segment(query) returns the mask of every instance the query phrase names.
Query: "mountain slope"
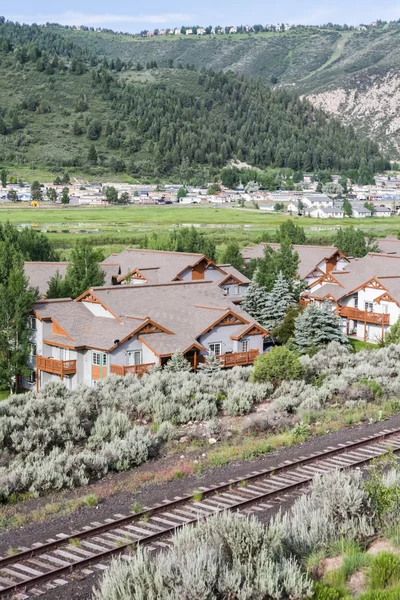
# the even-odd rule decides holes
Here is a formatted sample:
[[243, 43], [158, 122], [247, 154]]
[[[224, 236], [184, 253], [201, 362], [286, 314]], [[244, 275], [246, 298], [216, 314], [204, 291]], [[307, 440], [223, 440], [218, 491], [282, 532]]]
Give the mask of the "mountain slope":
[[[66, 40], [82, 44], [87, 50], [110, 57], [141, 62], [145, 64], [150, 60], [156, 60], [159, 66], [167, 66], [171, 59], [175, 65], [179, 63], [224, 70], [231, 69], [237, 73], [259, 78], [268, 84], [277, 79], [279, 86], [289, 86], [299, 93], [308, 96], [312, 102], [338, 115], [346, 123], [350, 123], [358, 130], [379, 142], [382, 148], [399, 157], [399, 117], [397, 88], [392, 81], [400, 75], [400, 23], [374, 27], [366, 31], [337, 31], [333, 29], [297, 29], [282, 33], [195, 38], [182, 38], [139, 39], [110, 33], [57, 29]], [[339, 95], [344, 100], [338, 109], [333, 101]], [[382, 111], [381, 99], [388, 105], [389, 113]]]
[[0, 161], [7, 163], [92, 168], [104, 167], [114, 171], [140, 175], [193, 177], [201, 173], [205, 178], [214, 175], [230, 161], [237, 159], [258, 168], [283, 167], [304, 171], [330, 169], [342, 171], [366, 166], [371, 173], [383, 168], [386, 164], [375, 143], [357, 138], [351, 128], [345, 128], [306, 101], [300, 100], [288, 89], [273, 90], [256, 79], [237, 78], [233, 73], [166, 68], [138, 70], [118, 60], [110, 65], [92, 55], [90, 49], [81, 49], [74, 43], [57, 38], [58, 33], [42, 28], [19, 28], [14, 26], [10, 38], [0, 37]]

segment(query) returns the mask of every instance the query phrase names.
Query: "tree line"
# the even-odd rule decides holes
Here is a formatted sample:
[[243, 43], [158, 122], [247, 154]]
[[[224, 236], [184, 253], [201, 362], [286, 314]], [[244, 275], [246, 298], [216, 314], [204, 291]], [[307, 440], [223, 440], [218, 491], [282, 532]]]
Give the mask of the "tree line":
[[[23, 26], [0, 20], [0, 64], [11, 68], [36, 69], [48, 75], [48, 84], [8, 108], [0, 107], [0, 135], [15, 135], [15, 153], [18, 157], [24, 145], [34, 143], [28, 131], [28, 123], [34, 121], [36, 115], [59, 110], [51, 103], [52, 93], [58, 77], [71, 77], [71, 86], [79, 90], [79, 78], [86, 73], [91, 77], [94, 94], [101, 98], [107, 108], [107, 119], [100, 119], [97, 114], [92, 114], [86, 93], [78, 95], [74, 109], [77, 115], [70, 127], [63, 129], [63, 135], [73, 149], [75, 137], [83, 137], [87, 151], [74, 158], [76, 165], [84, 167], [101, 166], [116, 172], [127, 172], [132, 175], [174, 176], [187, 181], [201, 172], [213, 177], [232, 160], [242, 161], [260, 169], [289, 169], [293, 172], [329, 172], [373, 174], [390, 167], [389, 161], [381, 154], [377, 144], [357, 137], [352, 128], [343, 126], [338, 121], [286, 89], [273, 90], [260, 81], [247, 79], [230, 72], [223, 73], [205, 69], [195, 74], [189, 65], [181, 86], [174, 85], [174, 78], [163, 78], [161, 70], [152, 83], [127, 83], [129, 79], [121, 80], [120, 71], [139, 70], [144, 66], [94, 55], [88, 50], [70, 42], [55, 30], [31, 26]], [[280, 183], [273, 176], [267, 183], [273, 189]], [[150, 60], [146, 68], [155, 69], [158, 65]], [[65, 166], [70, 165], [71, 157], [66, 158]]]

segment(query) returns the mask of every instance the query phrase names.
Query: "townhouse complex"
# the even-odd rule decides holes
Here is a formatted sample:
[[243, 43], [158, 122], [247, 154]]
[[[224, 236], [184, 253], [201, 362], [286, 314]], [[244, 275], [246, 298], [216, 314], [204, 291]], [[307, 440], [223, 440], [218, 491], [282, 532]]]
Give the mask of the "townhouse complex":
[[384, 338], [387, 331], [398, 319], [400, 315], [400, 255], [376, 253], [372, 253], [362, 258], [356, 259], [349, 259], [345, 268], [340, 270], [335, 269], [310, 282], [307, 289], [302, 295], [302, 304], [314, 303], [319, 304], [324, 301], [329, 301], [333, 309], [341, 318], [341, 326], [345, 333], [358, 339], [377, 343]]
[[[341, 327], [344, 333], [357, 339], [376, 343], [383, 339], [388, 330], [400, 318], [400, 239], [390, 238], [378, 240], [380, 252], [369, 254], [362, 258], [347, 257], [334, 247], [299, 245], [292, 246], [299, 254], [300, 262], [298, 271], [300, 277], [307, 286], [300, 299], [301, 305], [306, 306], [310, 303], [318, 305], [325, 301], [329, 302], [332, 308], [341, 319]], [[249, 264], [250, 260], [263, 257], [266, 244], [275, 249], [280, 245], [262, 243], [255, 247], [244, 248], [242, 254], [245, 264]]]
[[[223, 368], [239, 365], [251, 365], [264, 348], [264, 340], [270, 333], [240, 307], [251, 281], [230, 265], [218, 265], [201, 254], [129, 249], [111, 255], [101, 263], [105, 277], [104, 286], [91, 288], [76, 299], [46, 299], [49, 279], [58, 271], [65, 275], [68, 263], [25, 263], [25, 271], [31, 286], [38, 288], [41, 298], [34, 306], [30, 320], [31, 336], [30, 377], [22, 384], [29, 389], [39, 389], [49, 382], [63, 380], [70, 390], [82, 383], [92, 386], [109, 375], [143, 374], [156, 364], [164, 365], [176, 351], [182, 352], [195, 370], [209, 352], [219, 356]], [[299, 301], [304, 306], [328, 301], [340, 319], [342, 330], [349, 336], [372, 342], [380, 341], [400, 316], [400, 241], [388, 238], [380, 241], [382, 253], [371, 253], [360, 259], [348, 258], [335, 247], [325, 246], [294, 245], [300, 259], [299, 276], [306, 286]], [[266, 243], [253, 247], [243, 248], [242, 255], [245, 266], [254, 258], [263, 258]], [[280, 244], [267, 244], [276, 250]]]
[[119, 254], [113, 254], [101, 263], [105, 276], [105, 286], [91, 289], [75, 300], [68, 299], [52, 300], [45, 298], [49, 280], [57, 271], [65, 272], [67, 265], [63, 263], [25, 263], [25, 271], [31, 286], [38, 288], [42, 299], [34, 305], [30, 322], [31, 336], [30, 376], [23, 387], [39, 389], [48, 382], [62, 379], [70, 390], [82, 383], [92, 386], [112, 373], [123, 375], [130, 373], [142, 375], [155, 364], [163, 364], [177, 351], [182, 352], [195, 369], [209, 351], [218, 355], [224, 367], [252, 364], [257, 355], [263, 350], [263, 338], [269, 333], [239, 307], [250, 281], [230, 265], [217, 265], [203, 255], [172, 252], [127, 249]]

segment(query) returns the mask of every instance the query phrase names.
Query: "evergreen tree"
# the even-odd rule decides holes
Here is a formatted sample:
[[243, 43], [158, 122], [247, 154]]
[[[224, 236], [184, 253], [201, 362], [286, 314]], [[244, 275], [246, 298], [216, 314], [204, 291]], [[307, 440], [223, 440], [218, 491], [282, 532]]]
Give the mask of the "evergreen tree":
[[387, 346], [391, 344], [400, 344], [400, 317], [390, 328], [390, 329], [386, 334], [385, 338], [384, 339], [384, 345]]
[[65, 279], [65, 289], [72, 298], [76, 298], [91, 287], [100, 286], [104, 285], [104, 272], [99, 264], [99, 254], [93, 250], [89, 241], [79, 241], [72, 251], [72, 259], [71, 263], [68, 267]]
[[32, 200], [38, 202], [42, 200], [42, 192], [40, 184], [41, 183], [37, 180], [33, 182], [31, 186], [31, 190]]
[[46, 194], [50, 202], [51, 202], [55, 203], [57, 199], [57, 193], [55, 189], [50, 187], [49, 189], [48, 187]]
[[287, 281], [281, 272], [280, 272], [273, 288], [266, 298], [266, 302], [263, 308], [262, 320], [259, 322], [270, 332], [272, 332], [273, 328], [282, 322], [285, 317], [287, 309], [294, 303], [294, 298]]
[[6, 188], [7, 182], [7, 177], [8, 175], [6, 170], [4, 169], [3, 168], [0, 172], [0, 180], [3, 188]]
[[46, 295], [47, 298], [52, 299], [60, 298], [64, 298], [69, 296], [69, 291], [68, 291], [66, 282], [63, 279], [58, 269], [55, 274], [51, 277], [48, 283], [49, 286]]
[[283, 345], [286, 344], [294, 337], [295, 321], [301, 312], [301, 309], [299, 305], [291, 305], [288, 309], [284, 318], [272, 331], [272, 336], [278, 343]]
[[7, 199], [10, 201], [15, 202], [18, 200], [18, 196], [16, 190], [12, 189], [8, 191], [7, 195]]
[[166, 371], [175, 372], [186, 371], [190, 371], [192, 367], [191, 366], [190, 362], [186, 360], [181, 352], [176, 351], [172, 356], [168, 363], [164, 367]]
[[185, 187], [180, 187], [177, 193], [177, 198], [178, 200], [182, 198], [187, 196], [187, 192]]
[[359, 258], [364, 256], [370, 252], [375, 252], [379, 250], [374, 237], [369, 235], [368, 239], [362, 230], [352, 227], [348, 227], [344, 229], [339, 229], [334, 239], [334, 245], [342, 252], [348, 256]]
[[252, 283], [249, 286], [244, 300], [240, 306], [247, 312], [258, 322], [263, 326], [263, 320], [265, 316], [265, 308], [268, 302], [268, 294], [267, 290], [264, 286], [260, 286], [257, 282], [258, 271], [256, 271], [254, 275]]
[[348, 199], [345, 199], [343, 203], [343, 211], [346, 217], [352, 217], [353, 213], [352, 205]]
[[[291, 244], [301, 245], [306, 244], [307, 240], [304, 228], [295, 224], [293, 220], [289, 219], [281, 224], [277, 232], [277, 240], [280, 244], [283, 240], [288, 239]], [[303, 203], [299, 200], [298, 204], [299, 208], [299, 213], [304, 209]], [[300, 209], [300, 202], [302, 207]]]
[[201, 372], [207, 375], [212, 376], [221, 369], [221, 364], [220, 360], [216, 356], [214, 352], [208, 351], [205, 357], [205, 363], [199, 363], [198, 368]]
[[321, 307], [311, 304], [309, 304], [304, 312], [295, 320], [295, 340], [296, 344], [301, 351], [305, 351], [309, 348], [316, 347], [327, 344], [334, 341], [344, 344], [348, 343], [346, 335], [341, 331], [339, 318], [334, 314], [329, 303], [325, 301]]
[[241, 254], [239, 244], [234, 241], [230, 241], [227, 245], [221, 256], [221, 264], [229, 264], [237, 269], [242, 272], [243, 270], [243, 258]]
[[69, 204], [69, 190], [66, 186], [62, 191], [61, 202], [63, 204]]
[[254, 279], [258, 284], [264, 287], [270, 292], [273, 288], [277, 278], [280, 272], [281, 272], [289, 284], [290, 289], [293, 293], [299, 286], [295, 284], [298, 280], [297, 274], [299, 263], [299, 257], [298, 253], [294, 251], [289, 239], [284, 237], [281, 242], [279, 250], [273, 250], [270, 246], [266, 246], [264, 252], [264, 258], [259, 260], [257, 266], [257, 274]]
[[28, 326], [28, 316], [37, 297], [37, 291], [28, 288], [28, 282], [24, 274], [22, 262], [18, 260], [10, 273], [8, 281], [0, 284], [0, 329], [2, 333], [0, 337], [0, 387], [17, 390], [19, 385], [19, 379], [28, 375], [27, 359], [30, 353], [29, 343], [30, 333]]
[[94, 144], [93, 143], [90, 147], [88, 154], [88, 161], [89, 163], [94, 165], [97, 164], [98, 157], [96, 149]]

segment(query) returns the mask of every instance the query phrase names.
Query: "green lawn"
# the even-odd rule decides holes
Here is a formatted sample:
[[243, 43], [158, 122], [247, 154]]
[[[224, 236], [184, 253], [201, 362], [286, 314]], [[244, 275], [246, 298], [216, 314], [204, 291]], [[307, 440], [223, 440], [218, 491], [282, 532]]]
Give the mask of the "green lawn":
[[349, 341], [355, 352], [358, 352], [362, 350], [369, 349], [377, 349], [378, 345], [376, 344], [355, 339], [349, 338]]
[[260, 211], [235, 208], [231, 207], [195, 206], [140, 206], [118, 207], [49, 207], [44, 204], [40, 208], [29, 207], [16, 207], [8, 206], [0, 209], [0, 221], [9, 220], [12, 224], [29, 223], [36, 223], [42, 225], [59, 225], [63, 224], [85, 226], [89, 224], [95, 226], [100, 224], [104, 226], [146, 224], [177, 225], [188, 224], [211, 225], [254, 225], [274, 229], [283, 222], [291, 218], [301, 225], [309, 232], [330, 230], [353, 225], [368, 230], [397, 233], [400, 227], [400, 215], [389, 219], [373, 218], [360, 220], [356, 219], [321, 219], [305, 217], [291, 217], [282, 213], [270, 214]]
[[[270, 214], [255, 210], [242, 209], [229, 206], [215, 208], [211, 205], [203, 206], [165, 206], [91, 207], [55, 207], [43, 204], [39, 207], [21, 206], [6, 206], [0, 209], [0, 222], [8, 221], [17, 226], [31, 226], [40, 231], [46, 232], [57, 246], [64, 248], [71, 246], [79, 235], [91, 235], [96, 245], [124, 244], [140, 244], [140, 236], [156, 231], [166, 230], [181, 226], [198, 226], [218, 244], [224, 243], [227, 238], [235, 239], [243, 245], [256, 243], [262, 233], [268, 231], [272, 232], [283, 222], [291, 218], [285, 214]], [[307, 234], [312, 238], [325, 239], [329, 244], [338, 228], [353, 225], [375, 233], [379, 236], [396, 235], [400, 229], [400, 217], [393, 217], [389, 219], [374, 218], [361, 220], [351, 219], [340, 220], [334, 219], [323, 220], [297, 216], [292, 219], [305, 228]]]

